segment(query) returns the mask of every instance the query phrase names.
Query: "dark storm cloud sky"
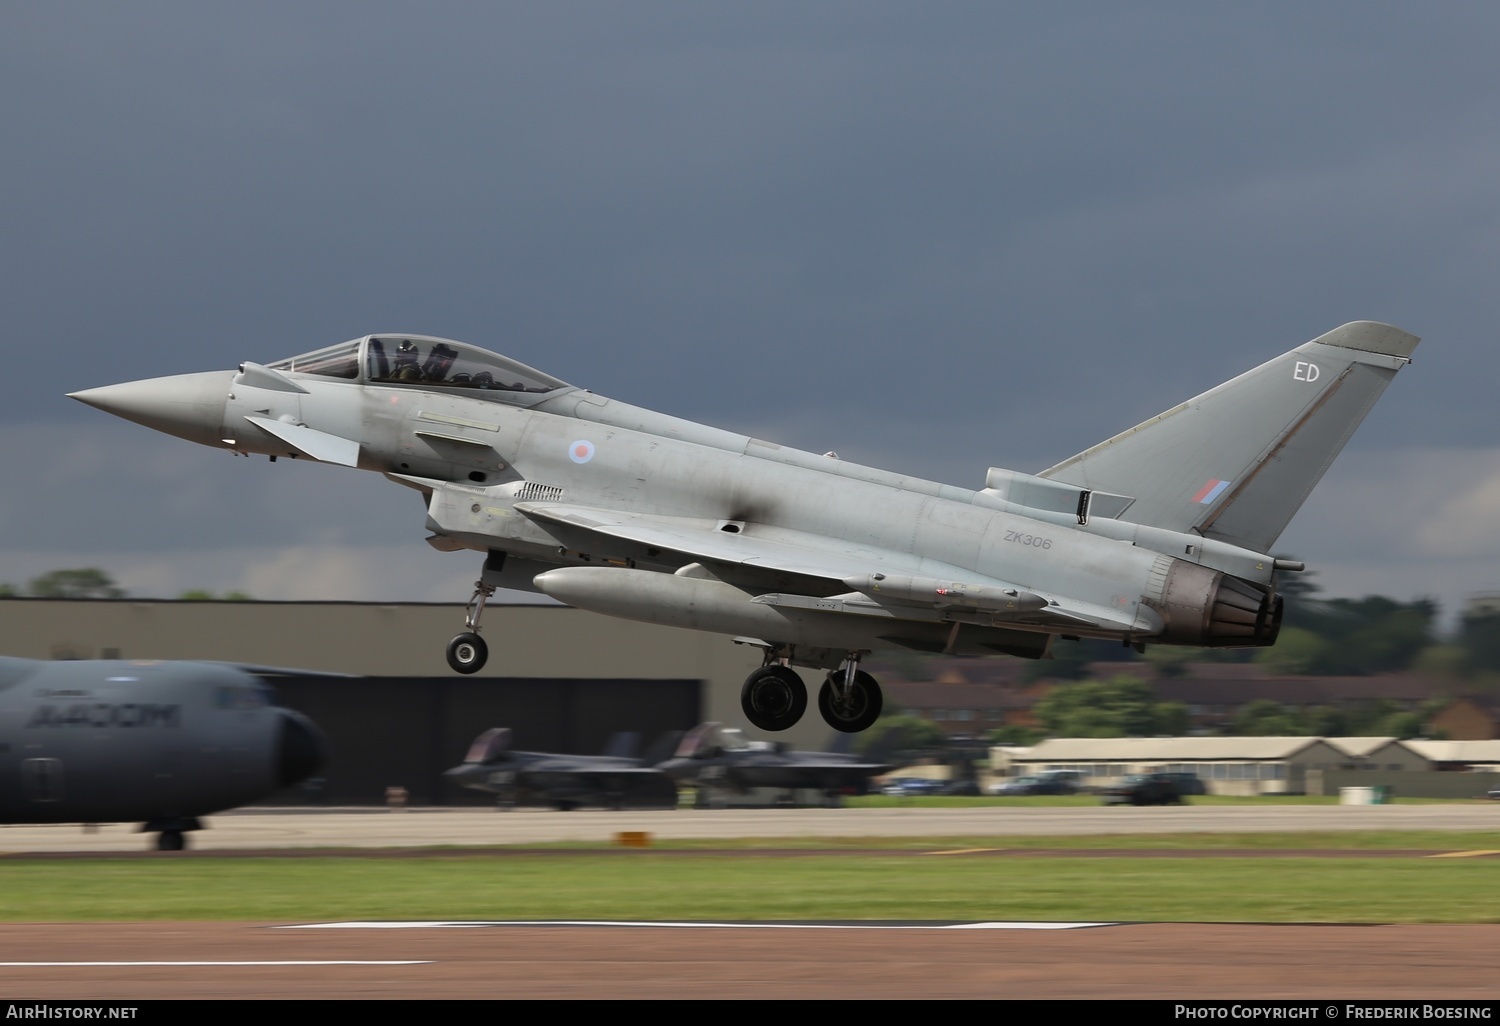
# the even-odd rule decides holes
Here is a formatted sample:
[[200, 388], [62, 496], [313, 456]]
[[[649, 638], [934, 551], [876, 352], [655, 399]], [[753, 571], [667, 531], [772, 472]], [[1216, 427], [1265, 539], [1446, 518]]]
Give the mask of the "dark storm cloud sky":
[[[5, 140], [0, 259], [9, 328], [0, 456], [9, 495], [0, 505], [11, 561], [215, 545], [413, 544], [423, 557], [415, 502], [380, 482], [317, 468], [292, 475], [163, 439], [64, 400], [60, 393], [113, 381], [272, 359], [377, 330], [412, 330], [484, 344], [610, 396], [844, 457], [973, 486], [991, 463], [1034, 471], [1348, 319], [1387, 319], [1428, 339], [1357, 437], [1350, 451], [1497, 449], [1495, 288], [1500, 259], [1500, 8], [1485, 4], [680, 4], [365, 4], [8, 4], [0, 12], [0, 120]], [[1379, 590], [1380, 538], [1345, 560]], [[82, 495], [113, 497], [108, 538]], [[35, 439], [50, 438], [64, 456], [39, 460]], [[1357, 488], [1380, 482], [1382, 463], [1370, 460]], [[1451, 492], [1466, 463], [1430, 486]]]

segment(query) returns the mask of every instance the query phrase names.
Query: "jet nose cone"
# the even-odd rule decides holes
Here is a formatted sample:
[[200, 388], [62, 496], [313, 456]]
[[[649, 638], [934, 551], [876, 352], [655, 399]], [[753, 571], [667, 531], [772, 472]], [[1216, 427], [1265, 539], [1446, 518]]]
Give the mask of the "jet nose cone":
[[199, 443], [218, 446], [222, 437], [225, 406], [235, 371], [216, 371], [140, 380], [69, 393], [69, 397], [101, 410], [142, 425]]

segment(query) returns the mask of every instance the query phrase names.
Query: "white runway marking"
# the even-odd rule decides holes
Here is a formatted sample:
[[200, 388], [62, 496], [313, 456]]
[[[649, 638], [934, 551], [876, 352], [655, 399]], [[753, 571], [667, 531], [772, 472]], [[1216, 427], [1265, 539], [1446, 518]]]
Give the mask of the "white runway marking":
[[939, 923], [856, 922], [838, 923], [616, 921], [557, 920], [553, 921], [382, 921], [299, 924], [277, 927], [284, 929], [422, 929], [563, 926], [650, 928], [798, 929], [949, 930], [1065, 930], [1117, 925], [1109, 922], [1007, 922]]
[[174, 960], [170, 961], [16, 961], [0, 962], [0, 967], [177, 967], [272, 966], [385, 966], [431, 964], [433, 960], [246, 960], [224, 961], [192, 960]]

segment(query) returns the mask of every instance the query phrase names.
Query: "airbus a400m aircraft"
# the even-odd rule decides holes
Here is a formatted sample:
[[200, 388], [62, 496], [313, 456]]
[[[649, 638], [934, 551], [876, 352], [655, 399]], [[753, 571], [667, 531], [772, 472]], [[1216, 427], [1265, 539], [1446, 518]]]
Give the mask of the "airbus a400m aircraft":
[[830, 671], [817, 696], [824, 720], [845, 733], [864, 730], [880, 715], [881, 689], [859, 666], [863, 655], [882, 649], [1046, 657], [1055, 636], [1118, 639], [1127, 645], [1264, 646], [1275, 642], [1282, 614], [1276, 576], [1303, 565], [1271, 558], [1270, 547], [1396, 372], [1408, 362], [1419, 339], [1389, 325], [1351, 322], [1036, 475], [991, 468], [981, 489], [961, 488], [890, 473], [692, 423], [596, 395], [483, 349], [450, 340], [405, 334], [375, 334], [267, 365], [137, 381], [72, 393], [77, 400], [152, 428], [233, 453], [302, 458], [376, 471], [424, 495], [432, 546], [486, 553], [462, 632], [448, 644], [448, 662], [459, 673], [477, 672], [488, 656], [479, 628], [485, 600], [498, 587], [535, 589], [573, 606], [630, 619], [728, 634], [764, 649], [764, 663], [744, 683], [741, 702], [748, 721], [764, 731], [785, 730], [800, 720], [809, 697], [795, 666]]
[[0, 769], [20, 786], [0, 786], [0, 824], [143, 822], [142, 831], [156, 832], [158, 849], [176, 851], [186, 847], [185, 832], [202, 829], [199, 817], [262, 799], [315, 773], [325, 762], [326, 741], [321, 731], [305, 716], [279, 705], [265, 679], [294, 671], [211, 663], [107, 660], [47, 661], [0, 657]]

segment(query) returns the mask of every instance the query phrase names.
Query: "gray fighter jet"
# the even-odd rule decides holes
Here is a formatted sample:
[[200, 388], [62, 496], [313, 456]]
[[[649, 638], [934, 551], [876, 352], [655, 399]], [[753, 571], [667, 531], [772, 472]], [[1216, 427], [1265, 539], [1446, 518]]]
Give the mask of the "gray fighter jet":
[[741, 689], [745, 717], [763, 731], [785, 730], [802, 717], [809, 695], [794, 665], [830, 671], [817, 697], [827, 723], [849, 733], [868, 728], [882, 709], [881, 689], [859, 663], [870, 651], [891, 649], [1046, 657], [1056, 636], [1116, 639], [1128, 646], [1261, 647], [1275, 643], [1283, 611], [1276, 575], [1304, 567], [1268, 554], [1282, 530], [1419, 341], [1396, 327], [1364, 321], [1346, 324], [1036, 475], [990, 468], [980, 489], [965, 489], [877, 470], [674, 418], [599, 396], [493, 353], [452, 340], [379, 333], [271, 364], [130, 382], [72, 393], [81, 401], [135, 422], [228, 452], [309, 459], [375, 471], [424, 495], [430, 544], [442, 551], [469, 549], [486, 553], [462, 632], [449, 643], [448, 662], [460, 673], [479, 671], [488, 655], [478, 627], [485, 601], [497, 587], [532, 588], [573, 606], [630, 619], [727, 634], [763, 648], [764, 662]]
[[686, 734], [673, 757], [657, 767], [680, 784], [696, 787], [705, 796], [726, 792], [744, 794], [757, 787], [789, 792], [812, 789], [820, 793], [826, 805], [838, 806], [844, 793], [866, 794], [870, 778], [889, 771], [891, 766], [868, 762], [844, 751], [813, 752], [789, 750], [783, 742], [748, 741], [740, 731], [709, 721]]
[[200, 817], [257, 800], [305, 780], [323, 765], [325, 744], [321, 731], [303, 715], [277, 705], [272, 689], [252, 672], [228, 664], [142, 661], [40, 661], [0, 656], [0, 765], [13, 783], [0, 788], [0, 824], [143, 822], [142, 830], [156, 833], [159, 850], [183, 850], [187, 831], [201, 829]]
[[448, 778], [463, 786], [496, 794], [505, 805], [543, 803], [564, 811], [587, 805], [621, 809], [627, 805], [676, 806], [676, 789], [671, 779], [647, 760], [632, 756], [638, 736], [629, 732], [616, 734], [602, 756], [589, 756], [511, 750], [512, 731], [508, 728], [491, 728], [474, 740], [462, 764], [445, 772]]

